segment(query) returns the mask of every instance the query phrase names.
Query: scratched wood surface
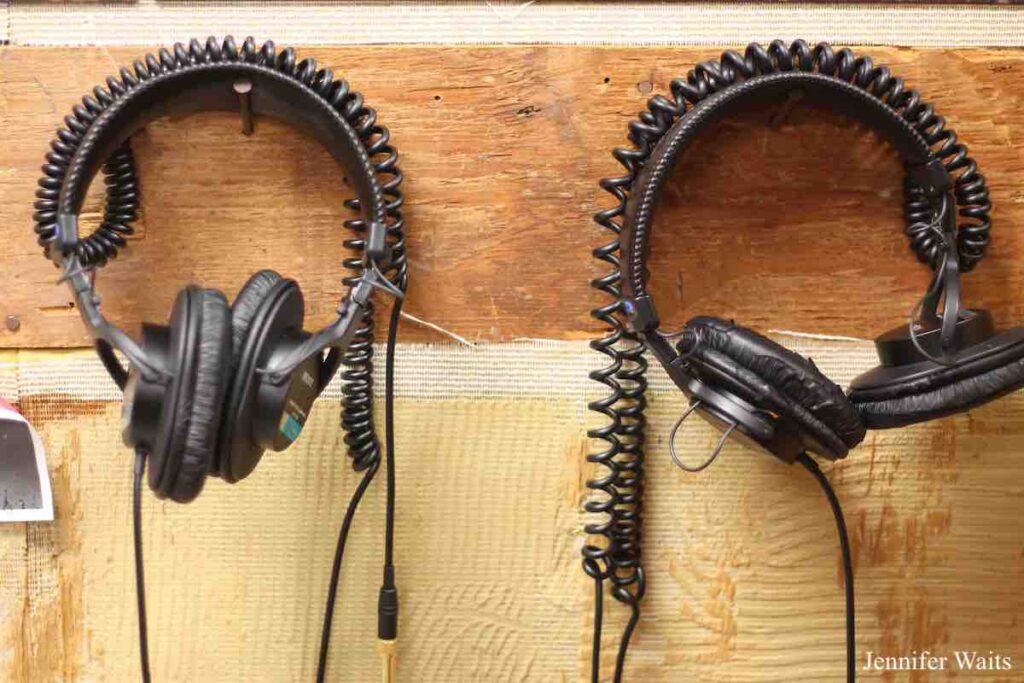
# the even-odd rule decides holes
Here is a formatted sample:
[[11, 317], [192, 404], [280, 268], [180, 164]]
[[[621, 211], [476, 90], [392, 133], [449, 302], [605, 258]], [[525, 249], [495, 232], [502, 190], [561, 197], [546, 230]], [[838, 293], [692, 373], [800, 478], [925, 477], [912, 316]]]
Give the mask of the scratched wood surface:
[[[588, 279], [600, 273], [588, 252], [604, 238], [589, 220], [594, 211], [609, 204], [596, 181], [619, 170], [609, 151], [625, 141], [626, 127], [650, 96], [719, 48], [584, 48], [550, 47], [471, 48], [359, 47], [301, 50], [344, 73], [379, 111], [402, 153], [412, 262], [409, 312], [473, 340], [506, 340], [520, 337], [583, 338], [590, 335]], [[869, 337], [902, 321], [928, 276], [908, 252], [901, 232], [898, 161], [870, 132], [835, 115], [799, 105], [777, 132], [765, 125], [773, 111], [754, 111], [724, 124], [685, 157], [660, 214], [654, 245], [654, 285], [669, 323], [703, 312], [732, 316], [755, 326]], [[153, 124], [135, 138], [145, 201], [139, 234], [127, 251], [98, 278], [109, 317], [132, 328], [141, 320], [165, 320], [176, 291], [190, 279], [234, 293], [257, 268], [274, 267], [302, 282], [312, 323], [327, 321], [340, 295], [342, 172], [317, 145], [273, 121], [259, 121], [255, 136], [241, 137], [233, 114], [212, 114]], [[0, 270], [4, 275], [0, 317], [18, 316], [17, 333], [0, 326], [0, 347], [67, 347], [88, 342], [65, 288], [54, 286], [54, 270], [41, 258], [31, 230], [32, 195], [44, 151], [57, 123], [84, 92], [140, 53], [140, 49], [4, 49], [0, 54]], [[1015, 227], [1024, 222], [1024, 161], [1019, 131], [1024, 128], [1024, 51], [922, 50], [871, 48], [868, 52], [919, 87], [967, 142], [991, 184], [995, 225], [990, 257], [965, 283], [968, 304], [992, 308], [1000, 320], [1024, 319], [1024, 234]], [[408, 328], [407, 339], [436, 339], [431, 330]]]

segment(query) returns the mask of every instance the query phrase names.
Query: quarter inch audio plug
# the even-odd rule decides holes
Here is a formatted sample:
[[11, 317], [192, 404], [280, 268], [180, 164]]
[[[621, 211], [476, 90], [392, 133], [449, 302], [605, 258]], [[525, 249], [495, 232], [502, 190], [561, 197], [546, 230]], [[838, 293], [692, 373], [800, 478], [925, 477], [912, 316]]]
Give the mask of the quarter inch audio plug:
[[383, 582], [379, 592], [378, 603], [378, 652], [381, 658], [383, 683], [393, 683], [397, 660], [396, 651], [397, 628], [399, 607], [398, 594], [394, 578], [394, 567], [389, 565], [384, 568]]

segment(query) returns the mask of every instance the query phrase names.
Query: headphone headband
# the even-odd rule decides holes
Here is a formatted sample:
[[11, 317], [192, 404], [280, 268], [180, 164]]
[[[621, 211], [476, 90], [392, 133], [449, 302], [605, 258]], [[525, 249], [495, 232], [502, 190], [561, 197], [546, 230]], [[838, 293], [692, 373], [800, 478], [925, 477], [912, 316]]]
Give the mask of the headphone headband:
[[[366, 230], [366, 238], [351, 244], [364, 247], [363, 272], [340, 303], [337, 318], [271, 367], [262, 369], [274, 384], [282, 380], [303, 361], [330, 346], [332, 351], [321, 364], [321, 387], [330, 379], [362, 320], [374, 289], [382, 289], [398, 297], [403, 292], [384, 276], [390, 254], [388, 234], [391, 211], [385, 196], [397, 195], [401, 177], [387, 129], [376, 123], [376, 113], [364, 105], [362, 97], [327, 69], [318, 70], [314, 59], [297, 62], [291, 47], [277, 54], [272, 42], [258, 48], [251, 37], [239, 49], [229, 36], [220, 45], [212, 37], [205, 45], [193, 40], [187, 48], [180, 44], [134, 63], [133, 70], [123, 69], [75, 107], [51, 148], [37, 194], [36, 230], [49, 257], [63, 268], [62, 280], [67, 281], [108, 372], [122, 387], [127, 373], [110, 349], [119, 349], [149, 380], [163, 375], [132, 338], [102, 316], [92, 274], [125, 243], [122, 235], [130, 233], [138, 201], [131, 154], [126, 144], [131, 135], [153, 120], [166, 116], [208, 110], [240, 111], [243, 116], [262, 114], [280, 118], [323, 143], [354, 181], [357, 198], [346, 203], [361, 210], [362, 219], [350, 222]], [[109, 187], [107, 214], [99, 230], [83, 239], [78, 235], [78, 217], [89, 186], [101, 168], [107, 169], [109, 186], [111, 169], [126, 169], [132, 186], [115, 188], [120, 204], [112, 205]]]
[[711, 94], [678, 119], [657, 143], [636, 179], [626, 204], [621, 233], [623, 293], [629, 299], [647, 298], [646, 283], [648, 275], [646, 263], [655, 208], [666, 181], [681, 154], [695, 138], [719, 120], [745, 106], [799, 90], [806, 99], [830, 106], [873, 127], [897, 149], [906, 167], [909, 181], [921, 189], [932, 200], [940, 199], [952, 186], [943, 164], [931, 151], [927, 142], [911, 123], [885, 102], [865, 90], [845, 81], [815, 72], [787, 71], [754, 77]]
[[322, 143], [352, 177], [366, 218], [372, 221], [383, 221], [383, 204], [381, 191], [366, 151], [358, 135], [346, 119], [318, 93], [302, 82], [262, 64], [239, 62], [221, 62], [201, 64], [187, 64], [177, 69], [156, 74], [130, 90], [103, 111], [90, 125], [70, 161], [59, 196], [59, 213], [63, 216], [80, 212], [89, 185], [103, 164], [124, 142], [150, 122], [164, 117], [206, 111], [238, 111], [239, 96], [232, 87], [241, 80], [251, 83], [250, 104], [252, 113], [280, 118]]

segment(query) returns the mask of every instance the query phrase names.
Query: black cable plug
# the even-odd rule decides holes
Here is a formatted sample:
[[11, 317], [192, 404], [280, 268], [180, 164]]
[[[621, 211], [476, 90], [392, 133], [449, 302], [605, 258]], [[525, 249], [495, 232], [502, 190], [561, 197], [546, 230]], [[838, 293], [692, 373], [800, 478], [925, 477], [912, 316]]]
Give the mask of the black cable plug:
[[397, 628], [399, 607], [398, 594], [394, 579], [394, 569], [391, 565], [384, 568], [384, 579], [379, 592], [378, 603], [378, 638], [382, 640], [395, 640], [397, 636]]
[[398, 615], [399, 607], [398, 594], [394, 579], [394, 566], [386, 565], [384, 569], [384, 576], [378, 599], [378, 652], [381, 658], [382, 674], [382, 683], [394, 683], [397, 660], [396, 649]]

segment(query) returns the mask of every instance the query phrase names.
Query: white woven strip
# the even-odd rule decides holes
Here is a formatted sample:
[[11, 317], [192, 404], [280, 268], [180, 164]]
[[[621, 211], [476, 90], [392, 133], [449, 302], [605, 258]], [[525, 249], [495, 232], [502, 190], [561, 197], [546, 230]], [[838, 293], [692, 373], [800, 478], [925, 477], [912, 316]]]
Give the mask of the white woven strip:
[[247, 2], [101, 2], [63, 3], [14, 0], [10, 13], [10, 40], [16, 45], [159, 45], [209, 35], [252, 35], [288, 44], [357, 44], [382, 43], [477, 44], [537, 43], [556, 44], [608, 44], [741, 45], [753, 40], [806, 38], [848, 44], [879, 44], [909, 46], [1019, 46], [1024, 44], [1024, 8], [1017, 6], [828, 3], [816, 4], [785, 3], [561, 2], [489, 0], [473, 2], [441, 0], [395, 3], [384, 0], [291, 2], [283, 1]]
[[8, 0], [0, 0], [0, 44], [6, 43], [9, 38], [9, 4]]
[[20, 399], [19, 385], [19, 371], [18, 352], [14, 351], [5, 351], [0, 353], [0, 398], [14, 404]]
[[[583, 342], [535, 341], [482, 343], [471, 348], [455, 343], [431, 344], [401, 344], [397, 352], [396, 391], [402, 397], [444, 400], [505, 397], [576, 399], [582, 411], [586, 402], [601, 395], [605, 390], [587, 376], [607, 360]], [[33, 395], [58, 393], [82, 400], [120, 400], [120, 394], [91, 350], [71, 351], [26, 351], [20, 353], [15, 373], [8, 363], [0, 363], [0, 396], [9, 399]], [[780, 340], [793, 350], [810, 357], [827, 376], [844, 386], [857, 374], [877, 363], [871, 343], [830, 341], [789, 337]], [[675, 392], [671, 382], [653, 359], [649, 376], [652, 393]], [[341, 381], [336, 378], [324, 393], [327, 398], [336, 399], [341, 396]], [[379, 396], [383, 391], [383, 377], [378, 374], [374, 389]], [[378, 346], [377, 357], [382, 359], [384, 349]]]

